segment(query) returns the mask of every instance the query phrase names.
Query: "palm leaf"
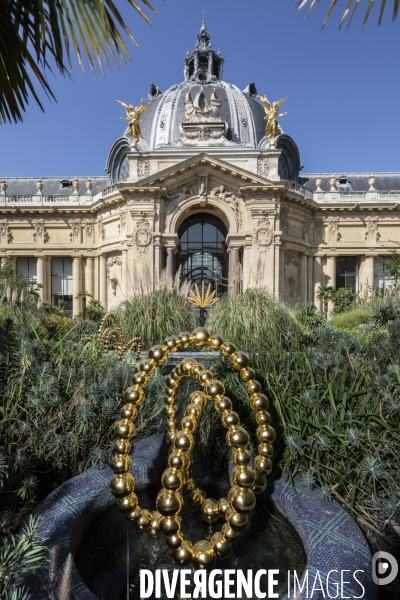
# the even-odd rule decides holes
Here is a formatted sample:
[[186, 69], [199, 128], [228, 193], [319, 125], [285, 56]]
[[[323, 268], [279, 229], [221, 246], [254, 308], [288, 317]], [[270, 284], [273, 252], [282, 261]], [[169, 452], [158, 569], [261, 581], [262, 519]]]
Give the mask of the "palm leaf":
[[[131, 58], [123, 36], [127, 36], [137, 47], [137, 42], [125, 23], [113, 0], [0, 0], [0, 123], [20, 121], [31, 96], [43, 111], [38, 92], [39, 87], [51, 99], [55, 99], [45, 76], [53, 63], [61, 74], [68, 74], [72, 69], [72, 55], [76, 56], [82, 69], [86, 60], [90, 70], [95, 71], [98, 67], [104, 74], [104, 65], [110, 67], [111, 60], [117, 65]], [[135, 0], [126, 0], [131, 7], [150, 24], [150, 20]], [[155, 12], [150, 0], [141, 0], [146, 7]]]
[[[341, 18], [339, 29], [340, 29], [349, 15], [351, 8], [353, 8], [348, 23], [349, 27], [362, 0], [349, 0], [346, 8]], [[306, 14], [306, 19], [319, 0], [298, 0], [297, 6], [299, 11], [308, 4], [308, 10]], [[370, 14], [375, 3], [375, 0], [368, 0], [366, 11], [363, 23], [363, 28], [365, 27], [370, 16]], [[322, 25], [322, 29], [324, 28], [331, 14], [337, 3], [337, 0], [331, 0], [330, 4]], [[379, 12], [378, 25], [382, 23], [383, 16], [386, 8], [387, 0], [381, 0], [380, 8]], [[393, 20], [397, 18], [400, 5], [400, 0], [393, 0], [393, 11], [392, 16]]]

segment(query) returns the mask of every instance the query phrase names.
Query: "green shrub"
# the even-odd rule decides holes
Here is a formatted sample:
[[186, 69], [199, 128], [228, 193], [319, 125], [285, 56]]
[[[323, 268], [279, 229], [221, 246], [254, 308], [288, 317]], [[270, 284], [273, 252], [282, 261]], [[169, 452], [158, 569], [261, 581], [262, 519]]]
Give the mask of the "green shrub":
[[399, 298], [394, 297], [386, 300], [379, 300], [372, 303], [372, 319], [377, 329], [386, 327], [389, 323], [396, 320], [400, 318], [400, 302]]
[[339, 314], [349, 310], [354, 307], [357, 301], [358, 294], [354, 292], [351, 288], [338, 288], [332, 295], [333, 297], [334, 307], [332, 311], [332, 315]]
[[372, 322], [372, 316], [370, 311], [366, 309], [355, 309], [353, 310], [333, 315], [330, 321], [331, 326], [336, 329], [341, 330], [351, 330], [356, 329], [359, 325]]

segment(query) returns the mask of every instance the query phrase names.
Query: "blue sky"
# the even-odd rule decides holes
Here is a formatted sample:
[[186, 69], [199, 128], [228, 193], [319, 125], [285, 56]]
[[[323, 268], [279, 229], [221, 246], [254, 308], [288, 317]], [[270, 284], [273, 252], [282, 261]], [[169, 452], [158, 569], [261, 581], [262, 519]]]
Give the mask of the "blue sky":
[[102, 175], [109, 149], [124, 130], [125, 122], [119, 120], [123, 113], [115, 99], [137, 104], [141, 97], [146, 97], [150, 84], [155, 83], [163, 90], [183, 80], [182, 61], [188, 48], [192, 50], [201, 24], [202, 10], [206, 10], [206, 22], [215, 49], [221, 48], [225, 61], [224, 79], [244, 88], [254, 80], [260, 94], [267, 94], [271, 101], [288, 95], [284, 108], [289, 115], [280, 121], [284, 131], [295, 139], [301, 153], [305, 172], [325, 173], [351, 171], [375, 172], [384, 171], [399, 171], [400, 107], [399, 20], [392, 23], [390, 11], [392, 2], [388, 2], [387, 13], [381, 27], [377, 28], [377, 10], [373, 11], [366, 29], [361, 31], [363, 11], [347, 30], [336, 31], [344, 2], [340, 0], [324, 32], [319, 31], [329, 0], [322, 0], [310, 17], [304, 21], [305, 12], [296, 12], [296, 0], [153, 0], [159, 16], [152, 16], [153, 27], [148, 26], [123, 0], [116, 0], [140, 45], [140, 51], [131, 45], [132, 61], [102, 76], [84, 75], [75, 66], [75, 83], [59, 75], [48, 77], [59, 102], [52, 104], [44, 97], [45, 114], [32, 101], [22, 124], [0, 126], [0, 177], [65, 175], [70, 176]]

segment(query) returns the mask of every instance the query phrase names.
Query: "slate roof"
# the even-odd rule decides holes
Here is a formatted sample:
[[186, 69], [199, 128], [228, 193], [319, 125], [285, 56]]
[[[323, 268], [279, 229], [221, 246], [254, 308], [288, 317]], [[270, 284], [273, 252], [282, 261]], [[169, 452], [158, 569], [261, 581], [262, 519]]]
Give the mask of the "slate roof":
[[[42, 195], [68, 195], [74, 192], [72, 184], [76, 176], [63, 176], [61, 177], [41, 177], [43, 184]], [[36, 181], [40, 178], [22, 178], [24, 177], [9, 178], [0, 176], [0, 181], [5, 180], [8, 186], [6, 192], [7, 196], [18, 195], [33, 195], [37, 193]], [[105, 176], [98, 177], [94, 176], [90, 176], [93, 183], [92, 194], [95, 195], [104, 188], [110, 185], [110, 181], [109, 177]], [[80, 184], [79, 191], [81, 195], [86, 194], [86, 182], [89, 176], [77, 177]], [[67, 182], [71, 182], [71, 186], [63, 188], [62, 181]]]
[[[347, 184], [342, 185], [338, 183], [337, 187], [338, 191], [345, 191], [367, 192], [369, 189], [368, 180], [371, 176], [371, 173], [352, 173], [326, 173], [325, 174], [317, 173], [313, 174], [303, 173], [299, 176], [299, 183], [305, 186], [311, 190], [316, 191], [316, 182], [317, 177], [321, 177], [322, 181], [321, 188], [324, 191], [330, 191], [329, 181], [333, 176], [338, 180], [343, 178], [347, 178]], [[386, 173], [374, 173], [375, 181], [374, 188], [378, 191], [400, 191], [400, 173], [388, 172]]]

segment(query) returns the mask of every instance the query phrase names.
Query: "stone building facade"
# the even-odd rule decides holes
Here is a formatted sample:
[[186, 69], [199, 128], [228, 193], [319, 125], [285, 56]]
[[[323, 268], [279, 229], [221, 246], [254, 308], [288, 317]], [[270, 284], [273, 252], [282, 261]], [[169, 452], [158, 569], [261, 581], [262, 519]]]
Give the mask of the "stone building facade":
[[212, 50], [209, 33], [203, 22], [194, 51], [184, 58], [184, 81], [163, 92], [154, 84], [148, 92], [149, 108], [142, 116], [141, 135], [137, 148], [132, 148], [132, 139], [125, 133], [114, 143], [107, 160], [108, 177], [67, 178], [0, 178], [0, 258], [15, 258], [17, 271], [42, 284], [41, 295], [44, 301], [63, 299], [75, 316], [81, 309], [79, 291], [86, 290], [109, 310], [140, 287], [155, 288], [162, 280], [171, 283], [177, 279], [211, 283], [218, 293], [234, 293], [252, 286], [263, 286], [292, 306], [298, 299], [321, 305], [316, 296], [319, 286], [350, 287], [366, 296], [375, 287], [385, 285], [383, 258], [397, 249], [400, 242], [400, 173], [363, 174], [357, 173], [303, 174], [299, 149], [290, 136], [280, 132], [273, 148], [265, 136], [264, 108], [258, 100], [256, 86], [252, 83], [243, 91], [223, 80], [223, 57]]

